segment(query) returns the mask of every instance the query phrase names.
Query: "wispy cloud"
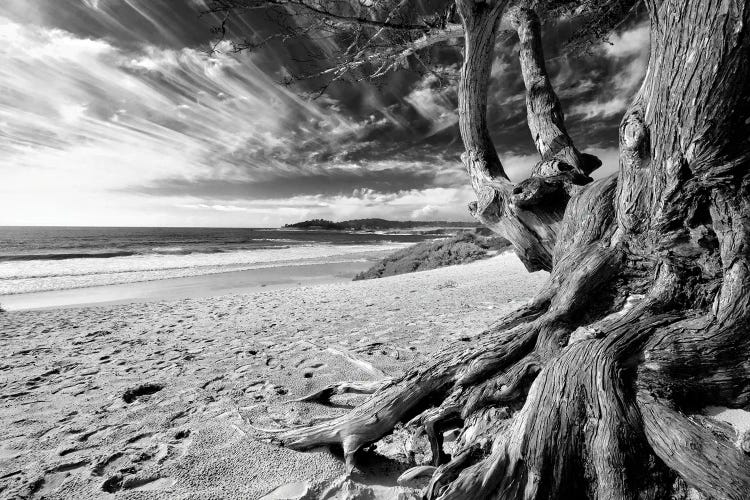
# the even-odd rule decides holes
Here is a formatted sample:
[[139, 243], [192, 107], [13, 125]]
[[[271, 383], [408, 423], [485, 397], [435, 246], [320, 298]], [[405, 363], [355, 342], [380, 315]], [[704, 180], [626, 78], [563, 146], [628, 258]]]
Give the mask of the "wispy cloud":
[[[21, 25], [0, 17], [0, 78], [4, 90], [0, 95], [0, 154], [4, 214], [23, 212], [36, 221], [34, 212], [44, 212], [52, 222], [56, 213], [81, 200], [81, 195], [118, 190], [130, 184], [142, 184], [176, 176], [183, 178], [266, 175], [275, 169], [302, 170], [304, 166], [285, 163], [283, 158], [274, 158], [274, 152], [304, 150], [305, 143], [329, 143], [356, 132], [360, 126], [315, 103], [310, 103], [278, 85], [255, 66], [252, 57], [223, 54], [209, 55], [197, 49], [165, 49], [148, 46], [137, 52], [126, 51], [106, 41], [81, 38], [61, 30]], [[296, 133], [306, 135], [302, 145], [292, 143]], [[53, 199], [56, 211], [47, 202]], [[28, 200], [18, 205], [19, 198]]]
[[[459, 154], [455, 83], [404, 71], [382, 81], [381, 85], [333, 86], [329, 94], [316, 101], [306, 101], [274, 80], [296, 64], [293, 46], [252, 54], [233, 54], [225, 44], [214, 54], [206, 53], [211, 18], [197, 16], [206, 5], [203, 0], [175, 3], [138, 0], [4, 0], [0, 12], [0, 224], [193, 225], [276, 225], [301, 217], [467, 218], [465, 204], [473, 199]], [[595, 147], [609, 158], [616, 139], [616, 122], [643, 75], [648, 31], [637, 25], [612, 38], [613, 45], [602, 45], [589, 58], [569, 59], [548, 53], [550, 70], [567, 112], [569, 128], [584, 149]], [[523, 179], [537, 159], [526, 125], [522, 82], [516, 56], [510, 48], [494, 62], [489, 119], [504, 165], [513, 180]], [[248, 33], [265, 27], [260, 19], [238, 18], [238, 29]], [[334, 50], [336, 41], [326, 40], [326, 50]], [[455, 65], [455, 54], [445, 64]]]
[[632, 28], [611, 36], [609, 42], [603, 43], [594, 53], [608, 61], [609, 71], [600, 75], [599, 81], [600, 91], [589, 100], [579, 102], [571, 107], [570, 114], [585, 120], [608, 118], [624, 113], [642, 81], [648, 62], [649, 30], [645, 24], [639, 24]]
[[331, 166], [313, 166], [294, 172], [265, 172], [261, 175], [241, 176], [219, 176], [190, 178], [180, 177], [158, 179], [149, 185], [139, 185], [126, 188], [127, 191], [153, 195], [182, 196], [188, 195], [214, 199], [237, 200], [254, 200], [277, 199], [302, 195], [316, 195], [333, 196], [365, 190], [383, 193], [389, 193], [412, 189], [423, 189], [443, 184], [449, 186], [455, 184], [450, 176], [442, 176], [442, 183], [434, 164], [395, 162], [375, 162], [365, 165], [351, 164]]

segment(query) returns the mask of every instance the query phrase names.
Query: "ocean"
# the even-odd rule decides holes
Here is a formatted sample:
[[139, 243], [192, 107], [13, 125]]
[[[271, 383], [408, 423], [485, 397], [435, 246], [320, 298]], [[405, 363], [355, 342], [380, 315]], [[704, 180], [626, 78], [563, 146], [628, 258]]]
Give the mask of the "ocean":
[[361, 269], [390, 251], [436, 236], [410, 232], [379, 233], [373, 232], [308, 231], [281, 229], [58, 227], [0, 227], [0, 304], [4, 296], [77, 288], [162, 280], [258, 269], [283, 268], [288, 277], [297, 266], [301, 275], [305, 274], [304, 266], [331, 264], [361, 263]]

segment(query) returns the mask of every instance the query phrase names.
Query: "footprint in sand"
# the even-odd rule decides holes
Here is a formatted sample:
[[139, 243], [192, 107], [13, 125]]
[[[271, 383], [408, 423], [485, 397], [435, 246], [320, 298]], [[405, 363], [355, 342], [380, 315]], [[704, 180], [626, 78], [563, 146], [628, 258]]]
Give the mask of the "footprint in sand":
[[87, 460], [80, 460], [78, 461], [68, 462], [60, 464], [45, 471], [44, 475], [33, 482], [30, 489], [30, 498], [46, 498], [57, 490], [67, 478], [72, 475], [74, 471], [85, 467], [90, 462]]
[[126, 440], [126, 444], [131, 445], [129, 444], [134, 444], [145, 439], [151, 438], [154, 434], [153, 432], [145, 432], [137, 434], [136, 435]]
[[108, 456], [101, 459], [91, 467], [91, 474], [95, 476], [103, 476], [107, 470], [112, 467], [116, 464], [123, 458], [124, 454], [118, 451]]
[[223, 391], [226, 387], [226, 385], [223, 381], [224, 377], [222, 376], [218, 376], [209, 380], [201, 385], [201, 389], [210, 391], [219, 392]]
[[[132, 452], [127, 455], [122, 452], [118, 452], [100, 461], [91, 468], [91, 474], [95, 476], [111, 475], [101, 483], [101, 489], [108, 493], [114, 493], [125, 490], [143, 491], [168, 490], [177, 483], [175, 479], [152, 474], [142, 475], [143, 471], [147, 470], [155, 464], [161, 465], [170, 460], [175, 460], [184, 456], [192, 442], [190, 429], [178, 429], [167, 442], [153, 442], [158, 440], [159, 436], [151, 432], [141, 432], [125, 441], [122, 448]], [[140, 446], [147, 443], [146, 447]]]
[[172, 478], [150, 477], [149, 478], [133, 479], [126, 479], [123, 483], [123, 489], [138, 491], [158, 491], [169, 490], [178, 482]]
[[173, 439], [168, 445], [167, 450], [167, 455], [157, 462], [161, 463], [167, 460], [167, 459], [174, 460], [178, 459], [186, 455], [193, 441], [190, 429], [181, 429], [174, 434]]
[[132, 403], [139, 399], [156, 393], [160, 391], [165, 387], [164, 384], [152, 383], [145, 383], [128, 389], [123, 393], [122, 398], [128, 404]]
[[246, 372], [247, 372], [252, 369], [254, 365], [248, 364], [246, 364], [241, 366], [234, 370], [234, 373], [229, 377], [233, 380], [244, 377]]

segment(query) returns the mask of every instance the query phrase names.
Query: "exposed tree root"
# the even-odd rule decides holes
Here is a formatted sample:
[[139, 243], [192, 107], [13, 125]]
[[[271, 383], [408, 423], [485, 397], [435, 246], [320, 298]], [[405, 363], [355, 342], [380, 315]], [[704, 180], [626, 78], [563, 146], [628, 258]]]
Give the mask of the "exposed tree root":
[[643, 443], [637, 411], [627, 403], [626, 391], [621, 384], [619, 359], [627, 358], [640, 339], [672, 317], [646, 319], [634, 330], [621, 326], [609, 334], [606, 339], [583, 342], [574, 345], [544, 368], [533, 385], [523, 408], [514, 416], [512, 425], [498, 437], [490, 455], [462, 472], [438, 498], [444, 499], [461, 498], [499, 498], [508, 499], [563, 498], [565, 493], [586, 496], [588, 479], [595, 478], [597, 487], [595, 498], [629, 498], [632, 491], [637, 491], [638, 480], [652, 471], [643, 469], [633, 457], [644, 457]]
[[541, 363], [537, 356], [533, 353], [514, 364], [505, 371], [465, 390], [464, 403], [460, 413], [464, 418], [482, 408], [490, 406], [507, 405], [516, 400], [523, 399], [531, 383], [535, 379], [541, 368]]
[[745, 499], [750, 491], [750, 456], [727, 437], [711, 431], [695, 419], [685, 415], [680, 409], [696, 412], [709, 405], [723, 405], [735, 408], [747, 408], [750, 403], [750, 361], [747, 356], [750, 346], [747, 330], [747, 319], [744, 315], [735, 317], [738, 322], [728, 324], [710, 313], [675, 323], [652, 337], [643, 350], [643, 362], [638, 366], [637, 402], [643, 420], [645, 433], [654, 452], [688, 484], [716, 498]]
[[430, 444], [432, 458], [431, 461], [432, 465], [437, 466], [444, 464], [449, 461], [451, 457], [443, 449], [444, 438], [443, 433], [449, 430], [461, 427], [462, 422], [461, 413], [461, 402], [459, 398], [460, 392], [454, 391], [439, 406], [427, 409], [407, 423], [407, 428], [413, 428], [415, 437], [418, 437], [421, 433], [425, 434]]
[[[721, 498], [741, 498], [750, 486], [750, 459], [726, 440], [720, 440], [641, 389], [636, 400], [632, 383], [644, 351], [656, 354], [670, 334], [691, 325], [705, 326], [706, 320], [648, 313], [654, 307], [647, 300], [623, 314], [607, 316], [591, 327], [605, 330], [602, 336], [574, 342], [545, 364], [540, 362], [529, 342], [546, 318], [526, 311], [527, 324], [519, 324], [516, 317], [500, 323], [508, 330], [489, 332], [480, 337], [483, 347], [444, 357], [428, 367], [413, 371], [383, 387], [368, 402], [348, 414], [316, 426], [286, 431], [278, 437], [284, 445], [298, 450], [324, 445], [342, 445], [349, 473], [354, 469], [353, 453], [389, 433], [398, 422], [407, 422], [427, 434], [431, 444], [433, 465], [438, 465], [425, 492], [426, 498], [454, 499], [473, 498], [525, 499], [588, 497], [600, 499], [666, 498], [675, 480], [671, 468], [693, 486]], [[490, 342], [508, 349], [491, 364], [475, 371], [468, 384], [460, 367], [479, 359]], [[442, 432], [453, 427], [462, 427], [453, 458], [442, 451]], [[639, 385], [652, 380], [644, 374]], [[726, 481], [728, 472], [734, 479]]]
[[341, 445], [343, 449], [348, 471], [353, 470], [353, 454], [363, 446], [371, 444], [392, 431], [397, 423], [407, 421], [430, 407], [437, 406], [445, 399], [454, 387], [461, 371], [473, 359], [486, 352], [490, 346], [501, 346], [503, 354], [494, 360], [493, 366], [503, 360], [509, 364], [520, 358], [533, 346], [534, 332], [527, 324], [508, 329], [502, 328], [515, 325], [527, 318], [536, 316], [541, 306], [528, 307], [521, 313], [515, 313], [478, 338], [474, 346], [459, 353], [448, 352], [423, 368], [408, 373], [402, 377], [386, 384], [365, 403], [348, 414], [316, 426], [290, 430], [278, 435], [277, 440], [290, 448], [304, 450], [323, 445]]
[[386, 380], [341, 382], [332, 384], [301, 398], [294, 400], [298, 402], [308, 402], [329, 403], [333, 396], [350, 393], [359, 394], [372, 394], [390, 382], [387, 378]]
[[479, 443], [475, 443], [460, 452], [448, 463], [438, 468], [434, 473], [425, 491], [425, 498], [437, 498], [444, 489], [453, 483], [462, 471], [483, 458], [486, 454]]
[[643, 417], [644, 428], [648, 441], [656, 454], [671, 468], [679, 473], [686, 483], [717, 498], [725, 498], [735, 500], [747, 499], [750, 491], [750, 457], [740, 449], [736, 448], [733, 443], [701, 426], [684, 415], [655, 398], [644, 389], [638, 392], [638, 406]]

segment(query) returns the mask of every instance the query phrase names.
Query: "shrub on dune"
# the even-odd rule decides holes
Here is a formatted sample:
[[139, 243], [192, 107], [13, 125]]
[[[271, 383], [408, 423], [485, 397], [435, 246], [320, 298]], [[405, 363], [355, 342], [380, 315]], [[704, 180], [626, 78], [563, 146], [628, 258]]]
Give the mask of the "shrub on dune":
[[496, 251], [508, 248], [509, 243], [503, 237], [488, 237], [472, 232], [464, 232], [449, 238], [423, 242], [414, 245], [400, 250], [388, 256], [371, 268], [355, 276], [354, 280], [370, 279], [432, 269], [471, 262], [491, 256]]

